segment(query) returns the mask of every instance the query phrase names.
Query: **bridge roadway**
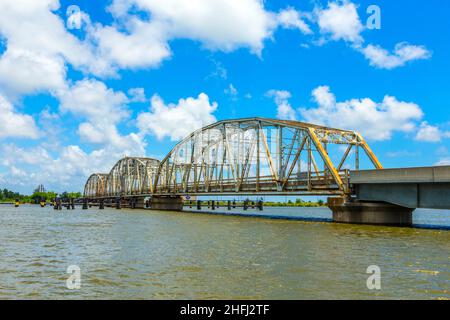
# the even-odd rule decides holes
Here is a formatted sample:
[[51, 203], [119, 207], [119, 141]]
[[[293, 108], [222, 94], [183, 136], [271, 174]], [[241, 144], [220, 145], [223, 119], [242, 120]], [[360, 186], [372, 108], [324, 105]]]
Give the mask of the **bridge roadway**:
[[417, 208], [444, 209], [450, 209], [450, 166], [400, 168], [373, 170], [359, 170], [350, 172], [350, 183], [351, 197], [329, 198], [328, 205], [333, 212], [333, 220], [337, 222], [378, 224], [399, 225], [412, 225], [412, 212]]
[[[417, 208], [442, 209], [450, 209], [450, 166], [436, 166], [434, 167], [395, 168], [370, 170], [359, 170], [349, 171], [348, 181], [350, 193], [346, 198], [342, 196], [329, 198], [328, 205], [333, 213], [334, 222], [390, 225], [400, 225], [407, 226], [412, 224], [412, 212]], [[182, 210], [183, 204], [180, 194], [155, 196], [152, 202], [152, 207], [161, 210]], [[124, 195], [123, 200], [137, 197], [138, 201], [134, 203], [139, 207], [144, 207], [144, 197], [152, 197], [152, 193], [138, 196]], [[237, 195], [231, 192], [217, 195], [230, 196]], [[107, 196], [95, 199], [112, 199]], [[247, 194], [254, 195], [254, 193]]]
[[366, 170], [354, 171], [350, 173], [350, 182], [353, 186], [353, 191], [357, 199], [361, 201], [382, 201], [409, 208], [450, 209], [450, 166], [437, 166], [431, 167], [401, 168], [376, 170]]

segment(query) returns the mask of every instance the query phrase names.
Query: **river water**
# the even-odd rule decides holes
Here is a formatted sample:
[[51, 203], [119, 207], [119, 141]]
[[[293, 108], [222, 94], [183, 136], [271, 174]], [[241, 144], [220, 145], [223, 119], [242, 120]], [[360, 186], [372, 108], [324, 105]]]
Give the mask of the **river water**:
[[[330, 219], [330, 211], [325, 208], [265, 208], [262, 214], [271, 216], [302, 217], [303, 221], [203, 214], [188, 212], [162, 212], [145, 210], [109, 209], [70, 210], [55, 211], [49, 207], [0, 205], [0, 299], [327, 299], [450, 299], [450, 211], [415, 210], [414, 221], [422, 228], [405, 228], [352, 225], [315, 221], [311, 218]], [[365, 272], [370, 264], [380, 267], [381, 290], [369, 290], [366, 284], [369, 275]], [[79, 266], [81, 274], [80, 289], [69, 290], [65, 284], [68, 277], [67, 268], [72, 265]], [[259, 213], [252, 209], [248, 214]], [[435, 227], [428, 230], [424, 225]]]

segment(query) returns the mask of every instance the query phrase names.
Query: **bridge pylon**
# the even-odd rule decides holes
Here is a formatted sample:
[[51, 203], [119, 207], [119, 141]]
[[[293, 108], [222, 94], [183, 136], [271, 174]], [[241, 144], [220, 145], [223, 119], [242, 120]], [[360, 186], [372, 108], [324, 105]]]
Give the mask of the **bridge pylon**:
[[362, 224], [384, 225], [393, 226], [412, 226], [412, 214], [415, 209], [384, 202], [374, 202], [354, 200], [343, 197], [330, 197], [328, 200], [327, 205], [332, 212], [332, 216], [333, 222], [343, 223]]

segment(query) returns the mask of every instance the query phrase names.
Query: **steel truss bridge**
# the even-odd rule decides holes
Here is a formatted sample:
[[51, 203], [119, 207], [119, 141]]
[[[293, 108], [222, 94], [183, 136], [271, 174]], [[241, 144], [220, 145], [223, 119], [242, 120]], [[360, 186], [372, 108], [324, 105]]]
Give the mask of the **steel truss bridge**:
[[126, 157], [117, 162], [109, 173], [96, 173], [90, 176], [85, 185], [84, 197], [90, 199], [144, 196], [220, 195], [336, 195], [341, 196], [349, 193], [349, 170], [358, 170], [360, 165], [360, 157], [364, 156], [375, 169], [383, 169], [380, 163], [361, 135], [356, 132], [325, 127], [303, 122], [260, 118], [247, 118], [243, 119], [220, 121], [195, 131], [177, 144], [164, 159]]

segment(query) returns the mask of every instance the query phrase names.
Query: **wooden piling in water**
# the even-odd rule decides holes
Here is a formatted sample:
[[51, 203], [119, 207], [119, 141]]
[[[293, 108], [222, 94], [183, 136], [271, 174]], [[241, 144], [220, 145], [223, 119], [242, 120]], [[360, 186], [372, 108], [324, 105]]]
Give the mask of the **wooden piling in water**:
[[83, 199], [83, 203], [82, 208], [83, 210], [87, 210], [88, 208], [88, 199]]

